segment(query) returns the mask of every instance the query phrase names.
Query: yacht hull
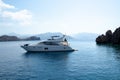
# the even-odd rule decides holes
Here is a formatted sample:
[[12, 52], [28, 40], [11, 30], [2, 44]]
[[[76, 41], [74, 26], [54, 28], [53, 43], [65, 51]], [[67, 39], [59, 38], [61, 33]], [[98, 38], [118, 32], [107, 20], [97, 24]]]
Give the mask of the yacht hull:
[[34, 46], [20, 46], [23, 48], [28, 52], [67, 52], [76, 51], [70, 47], [66, 46], [62, 46], [58, 47], [59, 46], [52, 46], [54, 47], [50, 46], [48, 47]]
[[76, 50], [64, 50], [62, 51], [26, 51], [29, 52], [35, 52], [33, 53], [42, 52], [72, 52]]

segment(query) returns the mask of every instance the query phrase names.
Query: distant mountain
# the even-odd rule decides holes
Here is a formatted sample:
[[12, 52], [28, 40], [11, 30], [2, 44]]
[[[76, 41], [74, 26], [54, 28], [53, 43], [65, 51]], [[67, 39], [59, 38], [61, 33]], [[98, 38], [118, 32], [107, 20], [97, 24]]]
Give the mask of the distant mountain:
[[14, 36], [18, 36], [18, 37], [22, 35], [16, 33], [12, 32], [13, 33], [9, 33], [5, 35]]
[[[17, 33], [9, 33], [9, 34], [7, 34], [8, 36], [15, 36], [23, 40], [29, 40], [29, 39], [31, 40], [32, 39], [34, 40], [34, 39], [37, 39], [40, 38], [42, 40], [50, 39], [51, 38], [51, 36], [59, 36], [62, 37], [64, 34], [61, 33], [60, 32], [54, 32], [52, 33], [53, 32], [41, 33], [41, 34], [35, 34], [35, 35], [32, 35], [32, 34], [25, 34], [25, 35], [22, 35], [22, 34], [17, 34]], [[71, 37], [72, 36], [66, 35], [66, 37], [68, 40], [73, 40], [75, 38]], [[35, 38], [35, 37], [37, 37]], [[2, 35], [1, 35], [2, 36]], [[34, 38], [34, 39], [33, 38]]]
[[21, 38], [21, 40], [25, 41], [36, 40], [40, 40], [40, 37], [33, 36], [29, 36], [31, 37]]
[[14, 36], [3, 35], [1, 36], [0, 37], [0, 41], [19, 41], [20, 39], [18, 37]]
[[[67, 39], [70, 40], [74, 40], [87, 41], [94, 41], [99, 34], [93, 33], [77, 33], [79, 34], [75, 34], [71, 36], [67, 35], [66, 36]], [[56, 36], [56, 35], [61, 37], [65, 34], [59, 33], [61, 32], [56, 32], [52, 33], [50, 32], [46, 32], [48, 33], [44, 33], [35, 35], [33, 36], [40, 37], [41, 40], [43, 40], [51, 38], [51, 36]]]
[[[50, 33], [52, 32], [50, 32], [46, 32], [48, 33], [44, 33], [35, 35], [33, 36], [40, 37], [41, 41], [42, 40], [50, 39], [52, 35], [53, 36], [58, 36], [63, 37], [61, 36], [65, 35], [59, 32]], [[66, 35], [66, 37], [68, 40], [75, 39], [73, 37]]]
[[26, 38], [34, 35], [29, 34], [24, 34], [26, 35], [20, 34], [18, 34], [13, 32], [11, 33], [5, 34], [11, 36], [16, 36], [20, 38]]
[[95, 41], [96, 37], [100, 34], [92, 33], [77, 33], [79, 34], [75, 34], [71, 36], [78, 40], [83, 41]]
[[[40, 40], [38, 39], [43, 40], [50, 39], [52, 35], [53, 36], [58, 36], [63, 37], [61, 36], [65, 35], [59, 32], [52, 32], [54, 33], [50, 32], [46, 32], [48, 33], [45, 33], [33, 35], [29, 34], [31, 35], [25, 35], [27, 34], [23, 35], [22, 35], [14, 33], [6, 34], [9, 36], [15, 36], [19, 38], [21, 40]], [[66, 38], [69, 40], [73, 40], [86, 41], [95, 41], [96, 37], [100, 34], [92, 33], [77, 33], [79, 34], [74, 34], [70, 36], [68, 35], [66, 35]], [[2, 36], [1, 38], [3, 38]]]
[[35, 36], [32, 36], [24, 38], [20, 38], [16, 36], [3, 35], [1, 36], [0, 37], [0, 41], [25, 41], [36, 40], [40, 40], [40, 38]]

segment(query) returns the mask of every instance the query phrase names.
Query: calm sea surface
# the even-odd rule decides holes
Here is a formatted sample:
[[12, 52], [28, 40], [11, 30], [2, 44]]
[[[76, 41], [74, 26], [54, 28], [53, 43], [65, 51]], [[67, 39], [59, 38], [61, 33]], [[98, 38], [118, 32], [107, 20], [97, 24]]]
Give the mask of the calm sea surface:
[[116, 46], [113, 47], [109, 45], [96, 45], [96, 43], [94, 42], [85, 42], [71, 41], [71, 46], [79, 51], [71, 52], [61, 52], [41, 53], [27, 53], [19, 46], [26, 43], [35, 43], [39, 41], [26, 41], [22, 42], [18, 41], [19, 42], [0, 42], [0, 80], [120, 80], [120, 47]]

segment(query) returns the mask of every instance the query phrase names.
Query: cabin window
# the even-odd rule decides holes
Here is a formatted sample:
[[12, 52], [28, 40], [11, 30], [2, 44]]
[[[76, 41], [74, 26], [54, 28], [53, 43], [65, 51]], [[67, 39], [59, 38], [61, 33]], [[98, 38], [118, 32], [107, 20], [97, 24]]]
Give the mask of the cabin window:
[[44, 50], [48, 50], [48, 48], [44, 48]]
[[51, 42], [42, 42], [46, 45], [59, 45], [57, 43]]

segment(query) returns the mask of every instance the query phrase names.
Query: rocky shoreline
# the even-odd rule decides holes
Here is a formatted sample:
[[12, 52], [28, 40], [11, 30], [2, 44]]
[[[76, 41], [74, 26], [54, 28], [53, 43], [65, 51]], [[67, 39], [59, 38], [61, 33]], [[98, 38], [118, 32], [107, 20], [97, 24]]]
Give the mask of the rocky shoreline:
[[96, 38], [96, 43], [99, 44], [109, 44], [107, 43], [114, 44], [120, 44], [120, 27], [118, 28], [112, 33], [111, 29], [110, 31], [109, 29], [105, 34], [104, 36], [104, 34], [100, 35]]

